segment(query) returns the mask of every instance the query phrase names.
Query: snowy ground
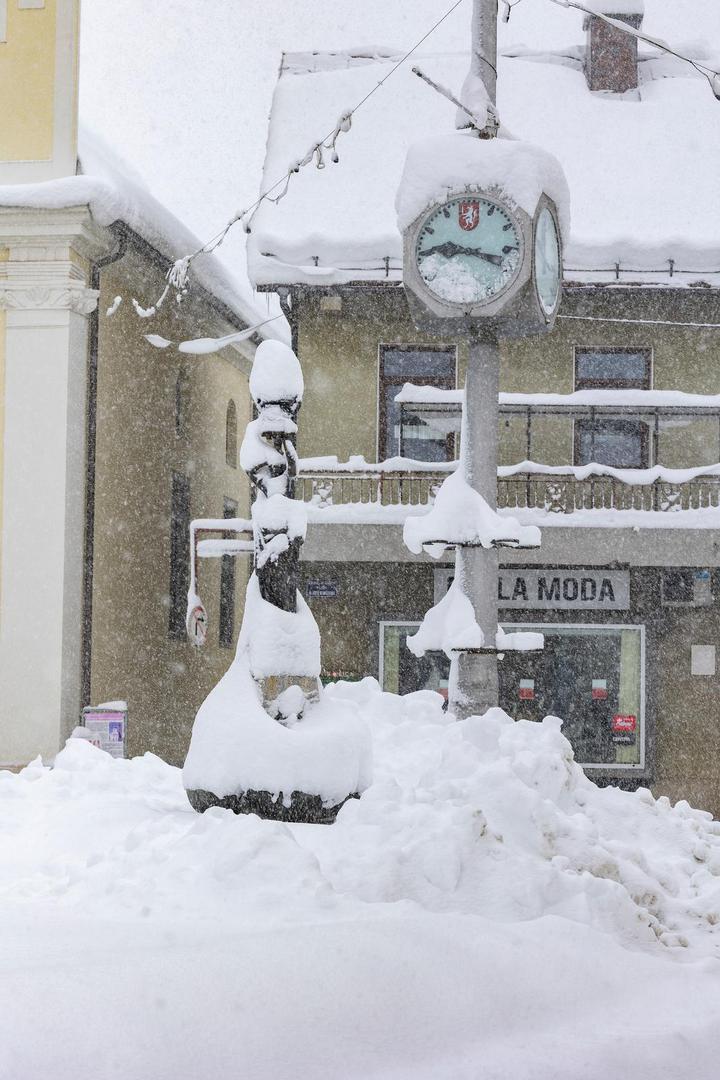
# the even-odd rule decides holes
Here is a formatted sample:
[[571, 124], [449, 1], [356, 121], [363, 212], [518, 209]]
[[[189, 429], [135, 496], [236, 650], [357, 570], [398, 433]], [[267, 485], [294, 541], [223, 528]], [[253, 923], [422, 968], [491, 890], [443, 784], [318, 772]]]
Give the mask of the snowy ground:
[[438, 696], [425, 692], [396, 699], [368, 681], [328, 691], [360, 701], [374, 732], [375, 782], [360, 801], [346, 805], [334, 827], [286, 826], [216, 810], [197, 817], [186, 802], [178, 771], [151, 756], [118, 762], [81, 740], [71, 740], [52, 770], [33, 765], [18, 776], [0, 771], [0, 935], [4, 974], [0, 984], [0, 1075], [1, 1079], [188, 1080], [213, 1077], [333, 1080], [360, 1078], [563, 1080], [713, 1080], [718, 1075], [720, 970], [720, 826], [704, 814], [648, 795], [597, 789], [576, 767], [556, 721], [511, 724], [501, 713], [456, 724], [442, 713]]

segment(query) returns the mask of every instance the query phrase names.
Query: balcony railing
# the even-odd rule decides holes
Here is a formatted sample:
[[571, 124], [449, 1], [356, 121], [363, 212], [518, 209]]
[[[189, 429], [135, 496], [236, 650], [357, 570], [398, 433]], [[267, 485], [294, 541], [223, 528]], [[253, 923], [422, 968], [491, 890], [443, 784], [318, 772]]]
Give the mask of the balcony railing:
[[[532, 510], [562, 514], [591, 510], [665, 512], [720, 508], [720, 465], [688, 470], [672, 470], [659, 467], [640, 470], [617, 470], [601, 466], [551, 467], [525, 462], [517, 466], [499, 468], [498, 477], [498, 507], [502, 509]], [[351, 468], [342, 465], [321, 469], [300, 463], [296, 486], [296, 497], [320, 509], [341, 506], [422, 506], [431, 504], [437, 489], [456, 463], [439, 464], [411, 463], [404, 459], [402, 469], [394, 462]]]

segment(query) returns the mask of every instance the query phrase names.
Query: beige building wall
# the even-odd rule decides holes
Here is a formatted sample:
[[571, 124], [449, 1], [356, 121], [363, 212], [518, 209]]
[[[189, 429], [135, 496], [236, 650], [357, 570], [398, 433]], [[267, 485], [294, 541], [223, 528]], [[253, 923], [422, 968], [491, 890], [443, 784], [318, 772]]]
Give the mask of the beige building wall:
[[[247, 374], [250, 364], [230, 348], [216, 355], [196, 357], [151, 347], [142, 336], [150, 330], [175, 341], [230, 332], [230, 327], [197, 298], [181, 305], [171, 304], [149, 326], [129, 308], [129, 297], [154, 298], [163, 290], [162, 274], [132, 251], [102, 273], [100, 302], [94, 574], [92, 636], [92, 702], [123, 699], [129, 704], [129, 755], [150, 751], [181, 765], [197, 707], [228, 667], [235, 650], [218, 646], [220, 560], [201, 560], [199, 586], [210, 620], [207, 645], [201, 650], [168, 635], [172, 471], [189, 477], [192, 517], [223, 517], [223, 497], [235, 499], [240, 517], [248, 514], [249, 491], [245, 473], [225, 463], [226, 405], [231, 398], [237, 406], [239, 441], [250, 416]], [[236, 559], [235, 635], [240, 626], [249, 556]], [[180, 433], [176, 433], [176, 384], [183, 374], [183, 419]], [[117, 294], [126, 298], [113, 317], [105, 314]]]
[[[322, 311], [319, 295], [306, 294], [295, 301], [299, 355], [308, 385], [298, 446], [302, 457], [335, 454], [342, 460], [359, 453], [369, 461], [378, 460], [378, 396], [379, 344], [431, 344], [434, 340], [413, 328], [402, 289], [378, 288], [373, 290], [359, 289], [343, 294], [341, 311]], [[576, 347], [644, 347], [652, 349], [653, 388], [704, 394], [720, 393], [720, 335], [717, 331], [590, 321], [559, 320], [550, 335], [515, 342], [504, 341], [501, 346], [501, 391], [513, 393], [571, 393], [574, 389], [574, 359]], [[660, 431], [660, 462], [669, 467], [681, 468], [720, 462], [720, 431], [717, 421], [697, 421], [669, 424]], [[534, 416], [532, 423], [532, 460], [552, 465], [573, 464], [573, 421], [560, 418]], [[499, 464], [512, 465], [527, 458], [525, 420], [502, 418], [500, 431]], [[648, 311], [640, 303], [627, 317], [693, 321], [697, 315], [686, 313], [703, 299], [668, 297]], [[594, 309], [594, 317], [612, 317], [618, 314], [611, 295]], [[458, 386], [463, 386], [467, 353], [464, 343], [458, 342]], [[454, 344], [452, 339], [435, 339], [434, 344]], [[704, 318], [713, 322], [710, 311]]]

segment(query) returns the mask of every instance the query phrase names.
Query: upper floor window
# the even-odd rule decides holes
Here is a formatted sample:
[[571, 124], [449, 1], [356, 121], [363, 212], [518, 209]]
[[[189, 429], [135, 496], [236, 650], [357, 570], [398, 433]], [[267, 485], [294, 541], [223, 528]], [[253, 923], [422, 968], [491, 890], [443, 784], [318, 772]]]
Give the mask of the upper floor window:
[[238, 450], [238, 437], [237, 410], [234, 401], [231, 399], [228, 403], [226, 413], [225, 448], [226, 464], [234, 468], [237, 468]]
[[[381, 345], [379, 361], [378, 452], [380, 461], [399, 454], [401, 406], [393, 400], [406, 382], [448, 389], [454, 388], [456, 383], [456, 351], [455, 346]], [[403, 431], [403, 456], [426, 461], [444, 461], [453, 458], [452, 435], [433, 427], [431, 421], [423, 422]]]
[[652, 376], [651, 367], [651, 348], [632, 349], [628, 348], [602, 347], [600, 348], [575, 348], [575, 389], [650, 389]]
[[[597, 417], [575, 421], [575, 465], [595, 463], [621, 468], [647, 468], [650, 441], [647, 422], [640, 418]], [[651, 349], [611, 348], [575, 349], [575, 389], [651, 389]]]

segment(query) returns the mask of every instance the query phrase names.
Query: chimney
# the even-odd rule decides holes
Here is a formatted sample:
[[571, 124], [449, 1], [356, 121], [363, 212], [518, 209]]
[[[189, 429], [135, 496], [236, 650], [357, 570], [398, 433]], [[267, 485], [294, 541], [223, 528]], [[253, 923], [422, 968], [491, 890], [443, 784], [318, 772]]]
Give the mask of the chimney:
[[598, 16], [603, 15], [624, 23], [637, 30], [642, 24], [644, 9], [643, 0], [589, 0], [587, 6], [597, 13], [587, 16], [584, 24], [587, 34], [585, 70], [589, 90], [621, 93], [638, 87], [638, 43], [636, 38], [610, 25]]

